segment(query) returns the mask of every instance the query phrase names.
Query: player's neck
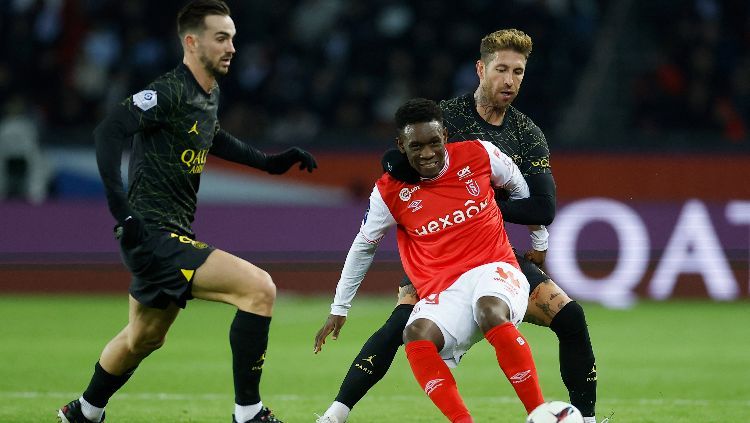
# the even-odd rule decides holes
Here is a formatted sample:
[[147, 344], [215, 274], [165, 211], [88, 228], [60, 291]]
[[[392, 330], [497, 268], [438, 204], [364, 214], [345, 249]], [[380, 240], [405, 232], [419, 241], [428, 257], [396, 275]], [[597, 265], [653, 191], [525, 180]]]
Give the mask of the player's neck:
[[214, 76], [209, 72], [199, 63], [195, 60], [191, 60], [187, 55], [183, 59], [183, 63], [187, 66], [198, 83], [201, 87], [206, 93], [210, 93], [216, 84], [216, 80]]
[[500, 107], [494, 104], [483, 96], [479, 88], [474, 93], [475, 106], [477, 111], [481, 118], [491, 125], [500, 126], [503, 122], [507, 109], [507, 107]]

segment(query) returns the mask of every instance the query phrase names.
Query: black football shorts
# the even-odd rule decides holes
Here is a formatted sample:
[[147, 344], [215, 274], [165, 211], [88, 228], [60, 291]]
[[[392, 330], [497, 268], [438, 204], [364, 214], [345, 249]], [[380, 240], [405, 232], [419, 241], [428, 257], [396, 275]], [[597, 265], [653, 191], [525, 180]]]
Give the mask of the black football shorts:
[[[530, 285], [530, 295], [538, 285], [551, 278], [547, 274], [542, 271], [538, 266], [518, 253], [514, 250], [518, 262], [522, 272], [526, 277]], [[403, 287], [412, 284], [407, 275], [405, 275], [400, 282], [399, 287]]]
[[138, 246], [126, 249], [121, 247], [121, 253], [124, 263], [133, 275], [129, 290], [130, 294], [141, 304], [151, 307], [164, 309], [172, 302], [184, 309], [187, 301], [193, 298], [191, 294], [193, 277], [196, 271], [206, 260], [209, 255], [215, 248], [205, 243], [193, 240], [187, 237], [164, 231], [151, 231]]

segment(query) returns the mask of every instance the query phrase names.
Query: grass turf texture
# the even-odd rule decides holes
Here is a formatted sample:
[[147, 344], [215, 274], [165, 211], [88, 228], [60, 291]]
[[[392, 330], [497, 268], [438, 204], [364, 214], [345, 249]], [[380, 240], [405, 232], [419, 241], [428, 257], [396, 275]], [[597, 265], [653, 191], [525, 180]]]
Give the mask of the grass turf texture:
[[[611, 422], [703, 422], [750, 420], [750, 336], [745, 321], [749, 303], [674, 302], [644, 302], [629, 310], [608, 310], [592, 304], [585, 304], [599, 369], [598, 418], [612, 415]], [[0, 422], [55, 422], [55, 409], [82, 393], [103, 345], [126, 323], [127, 298], [120, 297], [44, 296], [2, 296], [0, 305]], [[229, 306], [192, 300], [175, 322], [164, 347], [145, 360], [129, 383], [113, 399], [107, 409], [108, 420], [119, 423], [165, 421], [170, 422], [230, 422], [233, 402], [228, 329], [234, 311]], [[286, 422], [314, 422], [314, 413], [322, 413], [332, 400], [351, 360], [367, 337], [386, 319], [395, 301], [391, 298], [359, 297], [349, 319], [338, 341], [328, 340], [321, 355], [312, 355], [313, 338], [328, 313], [329, 297], [290, 297], [282, 293], [276, 308], [262, 384], [262, 399]], [[476, 345], [454, 372], [464, 399], [478, 422], [523, 422], [525, 413], [506, 379], [501, 374], [490, 346], [483, 342]], [[372, 423], [398, 421], [421, 422], [446, 421], [415, 383], [402, 350], [388, 375], [360, 403], [349, 418], [352, 423]], [[566, 399], [566, 392], [559, 378], [556, 337], [547, 329], [525, 324], [520, 327], [531, 343], [546, 399]]]

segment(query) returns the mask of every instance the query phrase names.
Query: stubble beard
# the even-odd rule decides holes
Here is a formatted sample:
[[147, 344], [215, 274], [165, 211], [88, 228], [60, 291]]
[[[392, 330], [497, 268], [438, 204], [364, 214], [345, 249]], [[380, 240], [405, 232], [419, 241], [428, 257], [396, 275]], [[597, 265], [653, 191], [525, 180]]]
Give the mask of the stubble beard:
[[488, 116], [497, 115], [503, 116], [505, 112], [510, 104], [504, 105], [494, 101], [494, 96], [490, 89], [483, 86], [479, 86], [475, 98], [475, 104], [485, 112]]
[[214, 79], [218, 80], [225, 76], [228, 72], [228, 69], [223, 69], [219, 67], [221, 65], [212, 63], [210, 59], [204, 54], [199, 55], [199, 59], [204, 68]]

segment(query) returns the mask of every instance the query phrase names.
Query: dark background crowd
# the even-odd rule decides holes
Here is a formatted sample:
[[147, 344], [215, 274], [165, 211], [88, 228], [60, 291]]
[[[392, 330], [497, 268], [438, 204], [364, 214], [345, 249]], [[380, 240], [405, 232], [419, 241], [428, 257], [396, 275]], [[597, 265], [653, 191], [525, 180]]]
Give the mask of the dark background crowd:
[[[654, 2], [635, 0], [516, 0], [512, 1], [466, 0], [459, 2], [432, 0], [347, 1], [343, 0], [229, 0], [238, 32], [235, 43], [237, 51], [228, 76], [222, 81], [221, 123], [228, 130], [260, 146], [302, 145], [312, 150], [378, 150], [391, 143], [393, 110], [405, 99], [415, 96], [442, 99], [473, 91], [477, 82], [474, 66], [481, 37], [497, 29], [515, 26], [531, 35], [535, 44], [516, 106], [543, 128], [553, 151], [616, 151], [645, 148], [660, 151], [750, 151], [750, 2], [743, 0], [662, 0]], [[0, 0], [0, 92], [3, 119], [22, 114], [33, 120], [42, 146], [90, 146], [92, 129], [110, 107], [180, 62], [181, 50], [175, 28], [175, 14], [183, 2], [172, 0]]]

